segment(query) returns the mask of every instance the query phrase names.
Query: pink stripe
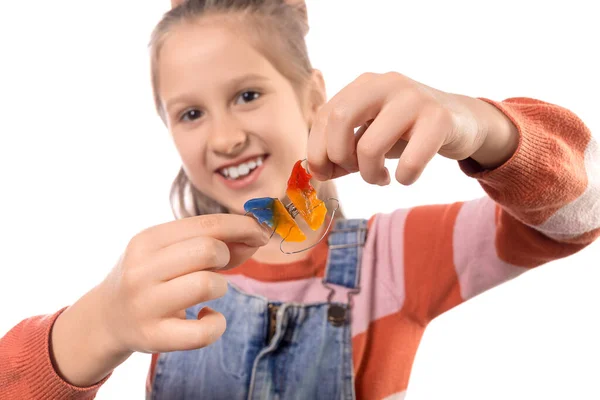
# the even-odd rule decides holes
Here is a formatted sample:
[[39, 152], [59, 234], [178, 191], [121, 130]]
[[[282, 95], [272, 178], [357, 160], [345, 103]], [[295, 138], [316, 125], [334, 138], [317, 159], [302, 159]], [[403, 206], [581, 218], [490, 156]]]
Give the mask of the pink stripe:
[[[241, 275], [230, 275], [225, 277], [233, 284], [246, 293], [267, 298], [267, 300], [281, 302], [307, 304], [326, 302], [329, 291], [321, 283], [321, 278], [310, 278], [290, 281], [274, 282], [267, 282], [255, 280]], [[344, 288], [336, 288], [337, 292], [334, 296], [333, 301], [345, 301], [346, 297]]]
[[[399, 311], [404, 301], [403, 253], [403, 235], [406, 210], [400, 210], [390, 214], [378, 215], [370, 231], [363, 252], [361, 280], [361, 292], [353, 298], [352, 323], [352, 336], [365, 332], [370, 322]], [[306, 304], [325, 302], [329, 293], [328, 289], [321, 284], [321, 278], [310, 278], [298, 280], [281, 282], [265, 282], [256, 280], [240, 275], [228, 275], [227, 279], [241, 290], [249, 294], [264, 297], [272, 301]], [[346, 302], [348, 289], [334, 285], [335, 293], [333, 301]]]
[[518, 267], [503, 261], [499, 258], [496, 249], [496, 203], [488, 197], [482, 198], [464, 203], [458, 214], [453, 233], [453, 242], [454, 262], [460, 285], [461, 294], [464, 300], [471, 298], [495, 286], [514, 278], [527, 270], [526, 268]]
[[378, 214], [369, 232], [366, 245], [363, 252], [361, 282], [362, 292], [355, 297], [353, 317], [354, 319], [353, 334], [358, 335], [366, 330], [370, 322], [400, 311], [403, 305], [405, 297], [404, 278], [404, 228], [408, 209], [400, 209], [388, 214]]

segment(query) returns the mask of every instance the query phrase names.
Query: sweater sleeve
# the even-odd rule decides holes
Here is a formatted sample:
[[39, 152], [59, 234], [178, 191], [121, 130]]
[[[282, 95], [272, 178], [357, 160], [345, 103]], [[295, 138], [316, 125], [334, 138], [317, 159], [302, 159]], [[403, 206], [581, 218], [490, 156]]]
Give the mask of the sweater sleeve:
[[61, 400], [65, 399], [84, 400], [93, 399], [101, 385], [105, 382], [108, 377], [94, 386], [82, 388], [71, 385], [60, 377], [55, 370], [50, 355], [50, 332], [55, 321], [64, 309], [52, 315], [31, 317], [22, 321], [8, 332], [0, 341], [0, 398], [8, 400], [51, 399]]
[[380, 255], [390, 258], [390, 263], [397, 270], [393, 273], [404, 297], [404, 311], [423, 324], [464, 301], [517, 276], [530, 269], [573, 254], [590, 244], [600, 235], [600, 148], [590, 131], [578, 117], [564, 108], [537, 100], [524, 98], [514, 98], [499, 102], [484, 99], [505, 113], [517, 127], [520, 136], [518, 148], [510, 160], [494, 170], [482, 170], [473, 160], [467, 159], [458, 163], [463, 172], [480, 183], [487, 196], [479, 199], [451, 204], [422, 206], [379, 216], [377, 237], [389, 237], [390, 244], [383, 247], [402, 254]]

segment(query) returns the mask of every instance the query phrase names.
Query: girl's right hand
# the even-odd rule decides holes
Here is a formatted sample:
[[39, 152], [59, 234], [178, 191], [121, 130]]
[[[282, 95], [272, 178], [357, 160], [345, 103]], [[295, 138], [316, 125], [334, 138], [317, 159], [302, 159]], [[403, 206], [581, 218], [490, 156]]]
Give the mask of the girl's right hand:
[[79, 386], [88, 386], [99, 381], [135, 352], [153, 353], [202, 348], [216, 341], [225, 332], [225, 318], [216, 311], [204, 309], [195, 321], [186, 319], [185, 311], [188, 307], [223, 296], [227, 289], [227, 281], [215, 271], [238, 265], [250, 257], [258, 248], [268, 242], [271, 233], [252, 218], [238, 215], [224, 214], [193, 217], [170, 222], [144, 230], [131, 240], [120, 260], [104, 281], [59, 316], [52, 330], [52, 350], [57, 371], [70, 383]]

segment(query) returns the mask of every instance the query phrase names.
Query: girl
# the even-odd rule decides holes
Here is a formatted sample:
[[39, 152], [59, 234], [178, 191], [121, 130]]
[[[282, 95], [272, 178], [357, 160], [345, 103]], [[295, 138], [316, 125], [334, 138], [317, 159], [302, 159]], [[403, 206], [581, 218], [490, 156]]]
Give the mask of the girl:
[[[2, 339], [0, 350], [9, 355], [0, 368], [0, 398], [92, 398], [117, 366], [136, 351], [154, 354], [147, 385], [149, 399], [403, 398], [412, 363], [425, 328], [433, 318], [476, 295], [543, 263], [573, 254], [592, 242], [600, 233], [598, 170], [599, 149], [583, 122], [566, 109], [536, 100], [519, 98], [498, 102], [444, 93], [396, 73], [363, 75], [327, 102], [321, 74], [310, 65], [304, 42], [306, 24], [303, 11], [278, 0], [189, 0], [166, 14], [153, 33], [151, 62], [156, 108], [171, 134], [183, 162], [171, 195], [177, 220], [142, 231], [131, 240], [119, 262], [106, 279], [71, 306], [51, 315], [25, 319]], [[403, 209], [361, 220], [336, 219], [333, 230], [310, 251], [286, 256], [279, 251], [280, 238], [269, 239], [270, 231], [244, 215], [243, 203], [255, 197], [284, 197], [287, 180], [296, 161], [306, 158], [321, 200], [336, 195], [330, 179], [357, 172], [370, 184], [388, 185], [394, 179], [403, 184], [413, 183], [436, 153], [457, 161], [464, 174], [479, 180], [489, 197], [468, 202]], [[318, 242], [327, 224], [315, 232], [302, 225], [308, 240], [285, 249], [302, 249]], [[393, 178], [383, 165], [386, 158], [399, 159]]]

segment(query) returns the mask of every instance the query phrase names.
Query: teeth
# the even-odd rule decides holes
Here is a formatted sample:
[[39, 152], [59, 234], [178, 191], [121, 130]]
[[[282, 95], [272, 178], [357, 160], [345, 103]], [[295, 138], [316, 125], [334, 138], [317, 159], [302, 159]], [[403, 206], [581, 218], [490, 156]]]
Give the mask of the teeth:
[[236, 179], [247, 175], [253, 170], [258, 167], [262, 165], [263, 160], [262, 155], [253, 160], [234, 166], [224, 168], [219, 171], [224, 177], [231, 179]]
[[229, 177], [233, 178], [231, 179], [236, 179], [239, 175], [238, 168], [234, 167], [231, 167], [227, 170], [229, 170]]
[[239, 174], [243, 176], [243, 175], [247, 175], [250, 171], [250, 168], [248, 164], [241, 164], [238, 168]]

